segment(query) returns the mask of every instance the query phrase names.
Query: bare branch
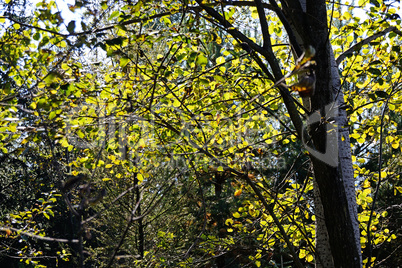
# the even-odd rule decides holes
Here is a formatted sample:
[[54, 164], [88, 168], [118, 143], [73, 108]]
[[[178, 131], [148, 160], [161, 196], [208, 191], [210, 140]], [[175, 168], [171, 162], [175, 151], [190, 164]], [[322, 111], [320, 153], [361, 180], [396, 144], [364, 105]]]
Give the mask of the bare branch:
[[[255, 2], [245, 1], [222, 1], [224, 6], [236, 6], [243, 7], [247, 6], [248, 7], [252, 6], [256, 6], [256, 4]], [[274, 9], [274, 6], [270, 4], [264, 3], [263, 3], [260, 1], [264, 9], [265, 8], [272, 10]]]
[[32, 233], [22, 231], [16, 228], [10, 227], [0, 227], [0, 231], [7, 232], [11, 231], [9, 230], [16, 232], [20, 235], [25, 235], [31, 237], [35, 239], [52, 242], [69, 243], [76, 243], [80, 242], [76, 239], [67, 239], [55, 238], [37, 235]]
[[256, 0], [253, 2], [255, 2], [257, 10], [259, 17], [261, 29], [263, 37], [263, 48], [266, 48], [271, 46], [270, 36], [269, 31], [268, 25], [264, 9], [263, 4], [261, 0]]
[[296, 38], [295, 34], [288, 20], [285, 16], [282, 10], [277, 4], [274, 0], [270, 0], [270, 2], [272, 6], [272, 10], [275, 12], [282, 23], [288, 35], [289, 40], [296, 53], [297, 57], [301, 56], [303, 52], [301, 47], [299, 43]]
[[379, 267], [381, 263], [382, 263], [386, 261], [396, 252], [398, 252], [399, 249], [402, 245], [398, 245], [400, 246], [397, 246], [395, 250], [394, 250], [386, 257], [377, 263], [376, 264], [377, 267]]

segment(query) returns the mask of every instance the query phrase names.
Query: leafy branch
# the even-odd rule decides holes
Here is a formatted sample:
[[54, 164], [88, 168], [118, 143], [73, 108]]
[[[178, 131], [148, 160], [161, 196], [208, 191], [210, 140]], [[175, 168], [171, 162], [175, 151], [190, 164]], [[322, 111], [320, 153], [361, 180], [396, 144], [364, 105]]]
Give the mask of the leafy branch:
[[391, 26], [382, 31], [379, 32], [368, 37], [352, 46], [347, 50], [340, 55], [336, 60], [337, 65], [338, 65], [347, 57], [351, 55], [355, 52], [360, 50], [362, 46], [363, 46], [380, 37], [385, 35], [390, 32], [393, 32], [401, 36], [402, 36], [402, 32], [395, 27], [396, 26]]

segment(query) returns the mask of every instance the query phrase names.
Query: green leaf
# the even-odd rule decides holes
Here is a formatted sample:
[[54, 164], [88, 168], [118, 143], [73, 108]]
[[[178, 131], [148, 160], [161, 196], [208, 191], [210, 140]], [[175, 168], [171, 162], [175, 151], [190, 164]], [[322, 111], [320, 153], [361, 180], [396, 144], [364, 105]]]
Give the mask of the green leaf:
[[76, 27], [76, 23], [75, 20], [73, 20], [69, 22], [67, 27], [67, 31], [71, 34], [74, 33], [75, 27]]
[[376, 0], [370, 0], [370, 3], [376, 6], [376, 7], [380, 7], [380, 3]]
[[107, 1], [103, 1], [101, 4], [101, 8], [104, 10], [106, 10], [108, 8]]
[[208, 62], [208, 58], [203, 55], [204, 54], [200, 54], [197, 56], [196, 63], [201, 66], [202, 66], [207, 64]]
[[374, 65], [381, 64], [381, 61], [379, 60], [375, 60], [371, 62], [370, 61], [369, 65]]
[[50, 72], [46, 77], [44, 80], [44, 82], [48, 85], [50, 85], [55, 79], [58, 75], [56, 72]]
[[378, 69], [370, 67], [367, 71], [370, 73], [371, 73], [378, 76], [381, 75], [381, 71]]
[[50, 112], [48, 119], [49, 117], [49, 121], [50, 120], [54, 119], [56, 117], [56, 113], [57, 112], [54, 111]]
[[387, 93], [383, 91], [376, 91], [375, 94], [379, 97], [383, 98], [387, 98], [388, 97], [388, 93]]
[[111, 39], [107, 40], [106, 39], [106, 44], [110, 45], [108, 46], [112, 46], [116, 45], [119, 46], [123, 44], [123, 42], [124, 38], [122, 37], [118, 37], [116, 38]]
[[120, 67], [124, 68], [129, 62], [130, 61], [129, 58], [123, 57], [121, 58], [120, 59]]
[[34, 34], [33, 37], [34, 40], [37, 41], [40, 39], [40, 35], [38, 32]]
[[116, 17], [119, 16], [120, 12], [121, 11], [115, 11], [109, 16], [108, 20], [111, 20]]

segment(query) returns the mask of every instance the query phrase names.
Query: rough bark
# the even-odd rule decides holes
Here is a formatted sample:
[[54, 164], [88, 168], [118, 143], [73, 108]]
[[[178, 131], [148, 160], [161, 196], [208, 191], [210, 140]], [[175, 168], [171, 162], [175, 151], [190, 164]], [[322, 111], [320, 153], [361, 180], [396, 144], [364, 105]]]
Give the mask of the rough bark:
[[314, 209], [316, 220], [316, 268], [333, 268], [334, 266], [333, 258], [331, 252], [328, 233], [325, 224], [325, 220], [324, 211], [321, 200], [319, 191], [318, 186], [315, 179], [313, 179], [314, 205]]
[[[361, 267], [361, 257], [357, 219], [353, 174], [351, 159], [349, 136], [346, 113], [341, 109], [337, 109], [335, 116], [313, 126], [311, 130], [312, 139], [315, 147], [318, 151], [325, 152], [332, 144], [327, 144], [334, 141], [337, 150], [336, 161], [338, 165], [334, 167], [313, 156], [312, 160], [315, 179], [317, 183], [324, 212], [325, 224], [328, 233], [330, 246], [335, 267]], [[336, 109], [343, 101], [343, 96], [340, 91], [340, 83], [335, 60], [329, 43], [325, 1], [307, 1], [307, 14], [309, 22], [309, 32], [310, 36], [307, 40], [312, 42], [314, 34], [316, 38], [317, 62], [317, 70], [316, 93], [311, 99], [312, 109], [320, 112], [321, 117], [325, 116], [324, 107], [331, 105]], [[330, 141], [327, 126], [332, 119], [337, 126], [338, 140]]]
[[[361, 252], [359, 223], [358, 223], [356, 198], [355, 191], [355, 184], [353, 167], [351, 157], [352, 159], [351, 153], [348, 122], [347, 117], [346, 110], [342, 108], [338, 108], [339, 116], [337, 121], [338, 129], [338, 148], [340, 176], [342, 177], [344, 184], [345, 192], [348, 204], [348, 208], [353, 228], [353, 232], [359, 259], [361, 264], [362, 259]], [[333, 89], [335, 97], [334, 101], [338, 107], [344, 107], [344, 96], [341, 90], [341, 85], [338, 70], [338, 66], [331, 48], [330, 53], [331, 73]]]
[[[332, 162], [339, 164], [331, 165], [323, 161], [319, 157], [312, 155], [312, 160], [314, 173], [315, 201], [315, 209], [317, 221], [316, 239], [317, 267], [361, 267], [361, 255], [353, 173], [351, 158], [347, 117], [344, 110], [338, 108], [343, 104], [343, 95], [340, 89], [340, 81], [336, 62], [329, 43], [325, 1], [299, 0], [283, 0], [283, 8], [298, 40], [302, 39], [302, 46], [312, 45], [317, 51], [316, 59], [317, 64], [316, 77], [316, 93], [311, 99], [312, 111], [319, 111], [319, 117], [323, 117], [331, 109], [337, 113], [332, 118], [310, 125], [310, 132], [315, 150], [325, 153], [332, 149], [336, 154]], [[328, 121], [335, 120], [338, 137], [330, 144], [331, 138], [328, 134]]]

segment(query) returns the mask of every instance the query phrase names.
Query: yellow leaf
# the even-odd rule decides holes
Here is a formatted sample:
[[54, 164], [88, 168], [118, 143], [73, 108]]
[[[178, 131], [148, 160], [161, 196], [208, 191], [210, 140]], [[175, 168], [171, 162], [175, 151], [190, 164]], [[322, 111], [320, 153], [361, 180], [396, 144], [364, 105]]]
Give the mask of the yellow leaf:
[[253, 19], [258, 19], [258, 12], [256, 7], [250, 7], [251, 15]]
[[234, 212], [236, 213], [233, 213], [233, 217], [238, 218], [242, 217], [241, 216], [238, 212]]
[[396, 186], [395, 185], [394, 194], [395, 195], [398, 193], [395, 191], [400, 191], [398, 192], [402, 193], [402, 187]]
[[48, 115], [49, 120], [51, 120], [55, 118], [56, 117], [56, 113], [57, 112], [54, 111], [50, 112], [49, 117]]
[[217, 58], [216, 61], [217, 64], [223, 64], [225, 62], [225, 58], [221, 56]]
[[306, 258], [306, 259], [308, 262], [312, 262], [314, 258], [313, 257], [310, 253]]
[[229, 226], [233, 224], [233, 219], [228, 219], [225, 221], [225, 225], [228, 225]]
[[144, 139], [140, 139], [138, 143], [138, 146], [144, 148], [145, 147], [145, 143]]
[[306, 255], [306, 251], [304, 249], [300, 249], [299, 256], [300, 259], [303, 259]]
[[365, 180], [363, 184], [363, 188], [367, 188], [370, 187], [370, 181], [366, 180]]
[[339, 12], [335, 10], [332, 14], [332, 17], [335, 18], [339, 18], [340, 16]]
[[235, 191], [234, 196], [236, 197], [241, 195], [242, 191], [242, 189], [239, 189]]

